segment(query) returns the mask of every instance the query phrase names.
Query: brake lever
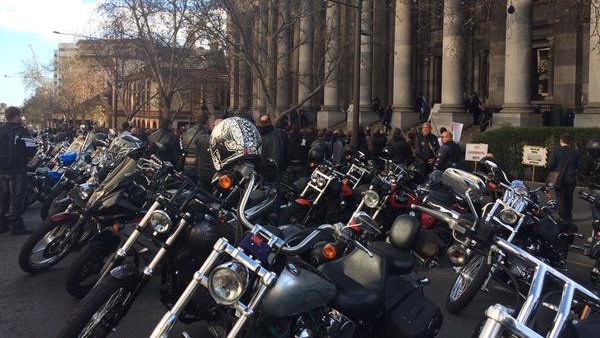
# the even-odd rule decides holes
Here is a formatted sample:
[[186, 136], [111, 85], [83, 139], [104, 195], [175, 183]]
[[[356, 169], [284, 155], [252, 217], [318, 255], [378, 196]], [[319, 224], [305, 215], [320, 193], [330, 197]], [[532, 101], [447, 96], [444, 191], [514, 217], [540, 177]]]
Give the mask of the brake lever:
[[372, 252], [363, 245], [363, 244], [356, 240], [351, 239], [351, 240], [353, 243], [355, 245], [360, 249], [364, 251], [366, 253], [371, 257], [373, 257], [374, 256]]

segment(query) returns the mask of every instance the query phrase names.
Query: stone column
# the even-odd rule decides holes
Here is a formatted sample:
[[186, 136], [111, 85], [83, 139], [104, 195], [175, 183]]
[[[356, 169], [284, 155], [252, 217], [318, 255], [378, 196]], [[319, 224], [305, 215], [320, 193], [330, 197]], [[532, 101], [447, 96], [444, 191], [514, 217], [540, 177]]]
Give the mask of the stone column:
[[276, 94], [276, 109], [277, 115], [289, 108], [290, 104], [289, 72], [290, 66], [290, 1], [283, 0], [279, 2], [279, 9], [278, 24], [280, 28], [277, 44], [277, 55], [278, 59], [277, 63]]
[[342, 112], [339, 103], [339, 68], [340, 64], [339, 60], [340, 18], [340, 9], [338, 3], [328, 2], [326, 13], [327, 34], [325, 38], [327, 42], [327, 47], [325, 51], [325, 65], [324, 69], [327, 80], [324, 87], [324, 109], [317, 114], [317, 128], [326, 128], [334, 125], [346, 119], [346, 114]]
[[404, 130], [412, 126], [418, 122], [418, 115], [415, 111], [413, 103], [414, 92], [412, 82], [412, 56], [413, 52], [411, 16], [411, 1], [400, 0], [396, 0], [395, 7], [394, 51], [393, 64], [393, 106], [392, 127]]
[[583, 114], [577, 114], [575, 120], [575, 127], [596, 126], [600, 125], [600, 33], [598, 30], [597, 23], [600, 19], [600, 0], [591, 0], [590, 7], [590, 26], [589, 47], [588, 92], [587, 103], [584, 108]]
[[[239, 108], [239, 85], [240, 81], [239, 72], [239, 57], [237, 53], [232, 49], [230, 59], [230, 98], [229, 107], [235, 110]], [[231, 33], [233, 41], [236, 46], [239, 43], [237, 31], [232, 29]]]
[[[313, 0], [302, 0], [301, 6], [302, 6], [300, 22], [300, 31], [298, 71], [298, 102], [302, 101], [309, 96], [312, 89], [313, 71], [313, 33], [314, 29], [313, 18]], [[308, 99], [302, 106], [307, 112], [312, 112], [313, 108], [311, 99]]]
[[361, 16], [361, 53], [360, 76], [360, 97], [359, 102], [360, 106], [360, 121], [361, 125], [367, 125], [373, 123], [379, 119], [378, 115], [372, 110], [371, 103], [372, 99], [374, 98], [372, 94], [372, 72], [373, 50], [373, 0], [363, 0], [363, 4]]
[[460, 0], [444, 0], [444, 6], [443, 29], [442, 54], [442, 80], [441, 106], [438, 114], [432, 114], [431, 118], [434, 120], [437, 129], [444, 125], [449, 129], [451, 122], [456, 122], [466, 124], [472, 124], [472, 117], [468, 116], [464, 108], [463, 102], [464, 84], [463, 79], [464, 71], [463, 67], [465, 46], [463, 36], [463, 25], [464, 23]]
[[506, 14], [506, 30], [504, 102], [501, 113], [494, 116], [494, 125], [498, 126], [508, 124], [515, 126], [532, 126], [541, 125], [541, 118], [540, 114], [534, 115], [531, 103], [531, 79], [532, 39], [531, 17], [532, 11], [532, 0], [511, 0], [514, 7], [514, 14]]

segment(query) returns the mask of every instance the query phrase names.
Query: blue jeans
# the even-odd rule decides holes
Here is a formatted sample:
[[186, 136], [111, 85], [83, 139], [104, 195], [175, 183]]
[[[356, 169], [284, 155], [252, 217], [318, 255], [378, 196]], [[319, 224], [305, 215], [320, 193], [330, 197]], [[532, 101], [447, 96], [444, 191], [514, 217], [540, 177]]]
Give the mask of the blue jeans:
[[24, 168], [22, 172], [0, 173], [0, 227], [7, 226], [12, 230], [23, 228], [23, 214], [25, 206], [27, 190], [27, 175]]

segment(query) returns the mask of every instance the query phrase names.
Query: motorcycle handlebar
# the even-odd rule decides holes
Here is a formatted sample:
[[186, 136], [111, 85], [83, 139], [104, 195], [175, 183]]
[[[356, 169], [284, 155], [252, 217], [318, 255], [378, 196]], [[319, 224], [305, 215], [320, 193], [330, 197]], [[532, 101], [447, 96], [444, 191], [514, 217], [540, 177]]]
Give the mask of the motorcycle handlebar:
[[451, 229], [463, 234], [465, 234], [469, 229], [461, 224], [460, 218], [455, 218], [455, 215], [454, 215], [430, 208], [425, 207], [420, 205], [412, 204], [412, 209], [427, 213], [434, 217], [443, 221], [448, 224]]

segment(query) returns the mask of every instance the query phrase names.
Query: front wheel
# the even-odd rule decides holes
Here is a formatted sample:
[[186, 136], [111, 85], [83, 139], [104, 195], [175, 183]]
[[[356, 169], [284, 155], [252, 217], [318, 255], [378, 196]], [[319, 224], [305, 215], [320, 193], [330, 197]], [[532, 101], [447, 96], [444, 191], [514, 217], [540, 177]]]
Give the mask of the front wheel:
[[99, 338], [107, 336], [126, 314], [128, 298], [132, 295], [132, 291], [127, 287], [126, 282], [108, 275], [96, 287], [92, 289], [80, 303], [74, 311], [71, 317], [58, 335], [58, 338]]
[[458, 313], [468, 305], [479, 291], [490, 273], [490, 267], [485, 260], [485, 256], [477, 255], [471, 258], [458, 272], [458, 274], [447, 298], [446, 303], [447, 310], [451, 313]]
[[92, 245], [80, 253], [70, 266], [66, 276], [65, 286], [68, 293], [77, 298], [83, 298], [92, 288], [96, 283], [104, 266], [116, 249], [118, 249], [119, 241], [108, 243], [99, 243], [100, 245]]
[[55, 223], [51, 221], [44, 222], [27, 240], [22, 247], [19, 256], [19, 265], [23, 271], [30, 273], [37, 273], [48, 269], [59, 262], [72, 250], [79, 240], [81, 228], [75, 226], [78, 220], [68, 220]]

